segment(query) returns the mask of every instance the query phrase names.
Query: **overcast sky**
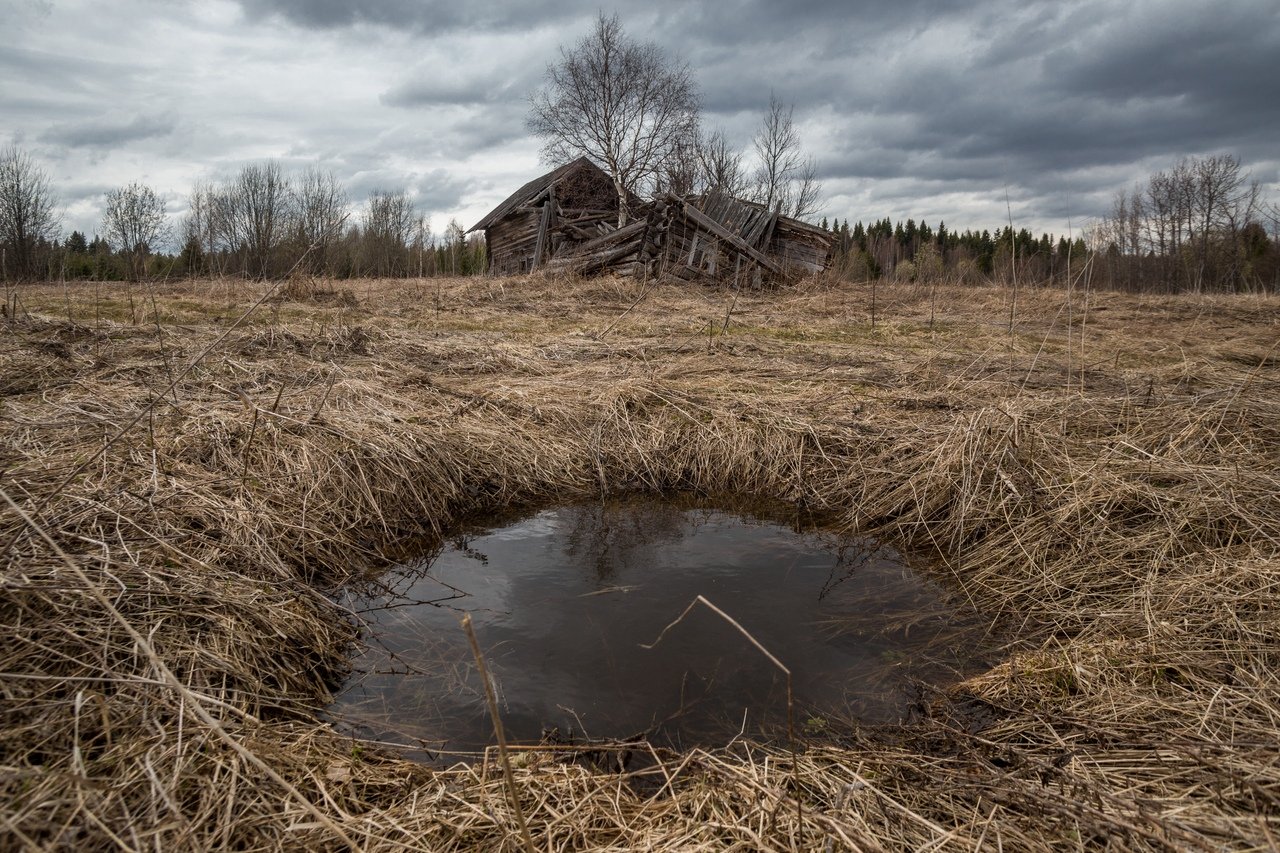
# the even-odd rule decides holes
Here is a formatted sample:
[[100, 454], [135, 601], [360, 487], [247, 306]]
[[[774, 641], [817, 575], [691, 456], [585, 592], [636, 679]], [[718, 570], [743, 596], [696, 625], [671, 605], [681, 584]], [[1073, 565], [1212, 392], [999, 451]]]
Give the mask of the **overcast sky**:
[[[864, 3], [835, 0], [662, 0], [618, 10], [630, 36], [655, 41], [695, 72], [707, 123], [746, 148], [772, 91], [793, 105], [805, 148], [816, 158], [824, 187], [823, 214], [853, 221], [911, 217], [954, 227], [997, 228], [1007, 220], [1006, 193], [1016, 226], [1064, 233], [1106, 213], [1115, 192], [1188, 154], [1235, 153], [1275, 199], [1280, 193], [1280, 7], [1275, 0], [1125, 0], [963, 3], [933, 0]], [[65, 206], [64, 229], [97, 230], [105, 190], [139, 179], [163, 193], [177, 216], [194, 181], [228, 177], [246, 163], [276, 157], [290, 169], [314, 165], [336, 172], [358, 205], [375, 189], [409, 189], [438, 234], [454, 216], [467, 228], [512, 190], [541, 171], [539, 143], [524, 130], [527, 98], [558, 51], [585, 33], [602, 4], [566, 0], [450, 0], [209, 0], [192, 4], [172, 0], [0, 0], [0, 143], [18, 143], [48, 171]]]

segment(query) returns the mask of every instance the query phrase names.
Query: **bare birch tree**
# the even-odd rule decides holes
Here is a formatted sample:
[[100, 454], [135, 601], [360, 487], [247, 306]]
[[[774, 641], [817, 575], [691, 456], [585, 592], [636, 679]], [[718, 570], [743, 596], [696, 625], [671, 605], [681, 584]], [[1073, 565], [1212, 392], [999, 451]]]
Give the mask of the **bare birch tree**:
[[223, 273], [225, 255], [219, 251], [218, 202], [218, 191], [213, 185], [205, 181], [198, 181], [193, 187], [188, 199], [188, 211], [182, 220], [183, 251], [191, 265], [188, 271], [193, 275], [204, 272]]
[[245, 252], [245, 271], [253, 277], [268, 278], [273, 272], [271, 264], [273, 252], [285, 235], [290, 214], [291, 193], [289, 183], [277, 162], [269, 161], [245, 167], [221, 194], [222, 221], [231, 245]]
[[60, 231], [60, 217], [56, 211], [57, 202], [46, 173], [32, 161], [27, 153], [16, 147], [9, 147], [0, 152], [0, 270], [6, 278], [27, 279], [37, 275], [38, 248], [41, 242], [55, 240]]
[[1263, 217], [1260, 186], [1242, 167], [1238, 157], [1224, 154], [1181, 159], [1172, 170], [1153, 173], [1145, 184], [1117, 194], [1111, 214], [1098, 231], [1116, 248], [1110, 263], [1115, 280], [1132, 289], [1181, 288], [1193, 290], [1247, 287], [1250, 274], [1245, 232]]
[[591, 32], [571, 49], [561, 48], [559, 61], [547, 67], [544, 86], [532, 95], [527, 129], [544, 140], [544, 157], [552, 163], [563, 163], [584, 155], [599, 163], [612, 178], [619, 202], [619, 226], [627, 221], [632, 194], [644, 195], [653, 188], [667, 164], [693, 139], [699, 120], [699, 99], [688, 65], [671, 61], [654, 42], [636, 43], [626, 35], [616, 14], [608, 18], [601, 12]]

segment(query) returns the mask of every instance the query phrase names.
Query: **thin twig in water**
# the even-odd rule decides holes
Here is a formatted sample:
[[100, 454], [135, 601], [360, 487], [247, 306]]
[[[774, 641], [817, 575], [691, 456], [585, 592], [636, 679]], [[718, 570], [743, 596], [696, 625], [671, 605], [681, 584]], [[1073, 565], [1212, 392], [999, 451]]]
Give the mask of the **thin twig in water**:
[[756, 648], [776, 667], [784, 673], [786, 681], [788, 742], [792, 761], [793, 784], [796, 802], [798, 827], [802, 825], [803, 814], [798, 772], [798, 762], [795, 741], [793, 718], [792, 674], [790, 669], [785, 665], [753, 636], [738, 622], [699, 593], [676, 619], [665, 627], [651, 644], [640, 644], [641, 648], [650, 649], [656, 647], [670, 630], [680, 623], [697, 604], [701, 603], [725, 620]]

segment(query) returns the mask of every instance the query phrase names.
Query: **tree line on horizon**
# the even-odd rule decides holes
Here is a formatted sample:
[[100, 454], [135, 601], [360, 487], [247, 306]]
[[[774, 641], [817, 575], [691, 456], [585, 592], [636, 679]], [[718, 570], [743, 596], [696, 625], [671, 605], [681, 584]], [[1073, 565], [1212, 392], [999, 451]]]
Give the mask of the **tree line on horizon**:
[[[442, 235], [435, 235], [405, 190], [377, 190], [356, 209], [334, 174], [309, 167], [291, 176], [275, 161], [247, 165], [227, 181], [197, 183], [188, 197], [189, 211], [177, 221], [167, 215], [163, 199], [151, 188], [137, 182], [106, 192], [101, 230], [91, 237], [77, 230], [62, 239], [57, 204], [48, 175], [25, 152], [12, 147], [0, 153], [0, 275], [6, 280], [110, 280], [220, 276], [276, 278], [292, 273], [335, 278], [471, 275], [487, 273], [484, 238], [451, 221]], [[1185, 159], [1117, 196], [1110, 216], [1073, 238], [1043, 234], [1037, 237], [1026, 229], [960, 230], [913, 220], [821, 221], [833, 237], [832, 271], [843, 280], [951, 281], [1065, 285], [1087, 279], [1090, 286], [1137, 291], [1280, 291], [1280, 218], [1235, 156], [1219, 155]]]
[[0, 276], [5, 280], [113, 280], [217, 276], [276, 278], [295, 273], [338, 278], [470, 275], [487, 271], [483, 237], [467, 234], [455, 219], [437, 236], [406, 190], [375, 190], [360, 207], [353, 207], [346, 190], [333, 173], [309, 167], [292, 176], [275, 160], [247, 165], [223, 182], [198, 181], [188, 196], [188, 212], [177, 220], [168, 215], [165, 201], [152, 187], [136, 182], [106, 192], [100, 229], [91, 237], [78, 230], [61, 239], [61, 220], [49, 175], [16, 146], [0, 152]]
[[905, 281], [983, 282], [1068, 285], [1083, 282], [1094, 287], [1139, 292], [1280, 292], [1280, 209], [1264, 202], [1260, 185], [1248, 175], [1237, 157], [1223, 154], [1182, 158], [1172, 169], [1155, 173], [1131, 189], [1118, 192], [1109, 215], [1074, 238], [1044, 234], [1037, 238], [1025, 228], [954, 232], [940, 222], [936, 229], [912, 219], [895, 223], [888, 218], [868, 224], [822, 223], [835, 234], [834, 266], [849, 280], [888, 278]]

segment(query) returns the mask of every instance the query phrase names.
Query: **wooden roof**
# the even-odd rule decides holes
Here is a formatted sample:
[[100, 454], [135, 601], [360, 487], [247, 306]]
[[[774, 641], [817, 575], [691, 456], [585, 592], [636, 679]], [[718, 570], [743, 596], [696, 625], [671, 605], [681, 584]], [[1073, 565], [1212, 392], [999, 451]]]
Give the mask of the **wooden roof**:
[[607, 180], [605, 173], [589, 159], [583, 156], [528, 182], [514, 192], [477, 223], [469, 229], [467, 233], [488, 228], [501, 220], [519, 206], [535, 199], [549, 187], [582, 168], [588, 168], [596, 171]]
[[[759, 233], [752, 237], [753, 222], [762, 216], [767, 217], [772, 213], [763, 204], [727, 195], [714, 190], [698, 198], [698, 204], [707, 214], [731, 230], [738, 231], [744, 238], [753, 243], [758, 239]], [[774, 224], [795, 231], [830, 240], [833, 235], [818, 226], [778, 213]]]

